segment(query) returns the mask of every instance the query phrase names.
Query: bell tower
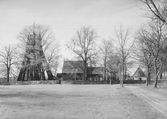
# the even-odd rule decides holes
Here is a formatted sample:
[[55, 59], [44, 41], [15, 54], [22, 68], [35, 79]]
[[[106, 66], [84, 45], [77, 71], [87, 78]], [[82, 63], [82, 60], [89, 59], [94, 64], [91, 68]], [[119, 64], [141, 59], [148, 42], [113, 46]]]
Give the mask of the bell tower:
[[33, 30], [33, 33], [28, 36], [26, 44], [25, 52], [22, 64], [19, 75], [17, 80], [20, 81], [32, 81], [49, 80], [53, 80], [53, 76], [46, 59], [42, 48], [42, 38], [40, 34], [36, 34]]

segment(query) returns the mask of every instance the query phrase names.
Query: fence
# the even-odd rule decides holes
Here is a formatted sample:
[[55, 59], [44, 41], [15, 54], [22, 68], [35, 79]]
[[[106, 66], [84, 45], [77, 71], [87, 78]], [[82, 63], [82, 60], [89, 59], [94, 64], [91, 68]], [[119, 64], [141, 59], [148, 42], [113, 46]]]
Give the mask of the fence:
[[69, 80], [67, 81], [61, 81], [61, 84], [109, 84], [109, 81], [88, 81], [76, 80], [77, 81], [73, 80]]

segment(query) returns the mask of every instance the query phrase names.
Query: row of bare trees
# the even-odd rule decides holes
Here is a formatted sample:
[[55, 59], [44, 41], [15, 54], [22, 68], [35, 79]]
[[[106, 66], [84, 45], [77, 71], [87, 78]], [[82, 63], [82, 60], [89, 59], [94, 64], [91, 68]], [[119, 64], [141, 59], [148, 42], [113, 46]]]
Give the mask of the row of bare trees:
[[[167, 57], [166, 48], [166, 28], [167, 20], [166, 22], [167, 16], [167, 2], [164, 0], [137, 0], [140, 2], [147, 6], [147, 7], [150, 12], [146, 14], [149, 19], [150, 17], [150, 22], [143, 25], [145, 27], [141, 27], [132, 38], [132, 34], [130, 29], [125, 29], [121, 27], [115, 30], [114, 36], [109, 40], [104, 40], [103, 39], [99, 50], [96, 46], [95, 48], [95, 43], [97, 39], [97, 34], [94, 30], [89, 27], [84, 27], [77, 31], [76, 37], [68, 43], [67, 47], [77, 55], [79, 59], [83, 60], [84, 64], [84, 79], [86, 79], [86, 73], [85, 75], [87, 65], [92, 62], [90, 61], [96, 58], [98, 53], [100, 53], [101, 59], [104, 69], [104, 79], [108, 78], [107, 77], [107, 73], [111, 73], [115, 72], [119, 73], [119, 79], [123, 88], [123, 82], [126, 78], [127, 69], [132, 66], [134, 62], [129, 59], [134, 58], [142, 66], [146, 69], [147, 75], [147, 79], [146, 84], [148, 85], [150, 81], [151, 75], [152, 73], [154, 76], [154, 87], [157, 87], [157, 81], [158, 79], [166, 69], [166, 61]], [[132, 41], [133, 37], [135, 40], [135, 42]]]
[[136, 47], [137, 49], [135, 51], [136, 57], [141, 64], [147, 69], [147, 85], [149, 84], [150, 80], [150, 75], [151, 73], [154, 74], [154, 79], [155, 79], [154, 83], [154, 87], [157, 87], [157, 81], [159, 77], [160, 76], [161, 76], [163, 72], [165, 72], [167, 56], [166, 46], [167, 38], [167, 34], [166, 32], [167, 28], [165, 24], [161, 21], [159, 20], [155, 20], [150, 22], [143, 27], [138, 30], [136, 38]]
[[167, 54], [166, 48], [167, 36], [167, 1], [165, 0], [137, 0], [141, 3], [146, 6], [147, 11], [145, 16], [150, 19], [148, 23], [143, 24], [142, 27], [140, 27], [136, 33], [135, 48], [133, 53], [135, 54], [135, 59], [137, 59], [141, 66], [142, 65], [146, 70], [147, 74], [147, 78], [146, 85], [147, 85], [147, 87], [150, 82], [151, 74], [154, 79], [154, 87], [157, 87], [157, 84], [158, 78], [162, 78], [162, 72], [163, 74], [166, 70], [167, 64], [166, 66]]
[[136, 49], [134, 53], [140, 64], [146, 68], [147, 72], [147, 85], [148, 85], [150, 81], [150, 77], [151, 73], [155, 73], [154, 74], [155, 81], [154, 86], [157, 87], [157, 83], [158, 77], [159, 76], [166, 70], [164, 70], [166, 66], [167, 53], [165, 49], [166, 49], [166, 29], [167, 31], [165, 24], [160, 21], [151, 21], [146, 25], [138, 30], [136, 37]]
[[123, 88], [123, 80], [125, 80], [128, 66], [129, 66], [131, 62], [129, 62], [130, 54], [130, 53], [132, 46], [127, 43], [132, 43], [128, 41], [131, 40], [131, 34], [129, 29], [124, 29], [121, 25], [120, 28], [116, 29], [115, 30], [115, 34], [113, 38], [108, 40], [103, 39], [100, 44], [102, 44], [98, 47], [97, 48], [97, 44], [99, 37], [96, 32], [95, 30], [90, 27], [83, 27], [79, 30], [76, 32], [76, 36], [69, 42], [68, 41], [67, 48], [70, 50], [77, 56], [77, 59], [82, 60], [84, 63], [84, 78], [82, 79], [86, 80], [87, 74], [87, 67], [92, 65], [91, 63], [95, 61], [96, 63], [98, 62], [103, 65], [104, 69], [104, 75], [103, 77], [106, 81], [108, 74], [113, 75], [111, 76], [118, 74], [118, 72], [120, 73], [121, 85]]

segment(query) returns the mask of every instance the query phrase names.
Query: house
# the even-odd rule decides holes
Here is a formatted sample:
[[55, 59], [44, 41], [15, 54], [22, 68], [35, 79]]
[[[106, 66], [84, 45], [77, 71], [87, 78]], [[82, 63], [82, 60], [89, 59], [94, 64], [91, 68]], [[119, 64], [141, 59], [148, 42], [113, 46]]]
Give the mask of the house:
[[103, 80], [103, 73], [104, 75], [103, 67], [88, 67], [87, 70], [87, 78], [90, 80], [96, 81], [99, 80]]
[[139, 66], [133, 75], [134, 79], [135, 80], [146, 80], [146, 76], [140, 67]]
[[[64, 80], [82, 80], [83, 76], [83, 61], [64, 61], [62, 72], [63, 81]], [[102, 79], [103, 75], [103, 67], [87, 67], [87, 80], [91, 80], [95, 81], [98, 80], [102, 80], [103, 78]]]

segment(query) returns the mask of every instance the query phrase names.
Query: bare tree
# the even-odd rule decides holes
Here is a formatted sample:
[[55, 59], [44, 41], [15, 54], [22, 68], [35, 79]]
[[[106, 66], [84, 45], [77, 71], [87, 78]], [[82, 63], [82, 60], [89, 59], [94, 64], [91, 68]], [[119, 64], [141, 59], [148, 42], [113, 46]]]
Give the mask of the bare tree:
[[119, 71], [119, 67], [120, 61], [119, 56], [115, 53], [113, 51], [113, 53], [109, 55], [107, 62], [106, 61], [107, 65], [106, 70], [109, 76], [110, 84], [111, 84], [113, 79], [117, 79], [117, 75]]
[[113, 52], [113, 47], [112, 40], [107, 40], [103, 39], [102, 42], [101, 46], [100, 47], [100, 56], [101, 56], [103, 60], [103, 64], [102, 62], [104, 69], [104, 75], [103, 76], [104, 80], [107, 80], [107, 72], [109, 71], [108, 66], [107, 66], [109, 62], [107, 61], [109, 61], [111, 56]]
[[153, 16], [151, 16], [151, 19], [157, 19], [157, 18], [162, 21], [162, 22], [167, 23], [167, 1], [165, 0], [137, 0], [139, 1], [146, 5], [149, 10], [149, 12], [150, 10], [152, 14], [153, 12]]
[[129, 60], [131, 51], [133, 45], [133, 41], [131, 44], [130, 42], [131, 38], [131, 34], [130, 29], [123, 29], [123, 28], [120, 24], [120, 28], [117, 29], [116, 27], [115, 32], [115, 37], [114, 41], [116, 42], [116, 47], [115, 45], [116, 51], [118, 54], [120, 61], [119, 67], [120, 77], [120, 83], [123, 88], [123, 80], [127, 79], [126, 78], [127, 67], [129, 63], [130, 64], [128, 60]]
[[14, 69], [13, 68], [14, 64], [16, 63], [16, 59], [15, 54], [16, 53], [15, 50], [16, 48], [13, 47], [9, 45], [10, 46], [5, 46], [0, 52], [0, 73], [5, 76], [6, 76], [7, 80], [7, 82], [9, 82], [9, 78], [11, 74], [12, 74]]
[[148, 35], [143, 28], [140, 28], [136, 34], [136, 36], [135, 47], [133, 49], [134, 59], [138, 61], [140, 65], [146, 69], [147, 71], [147, 76], [146, 85], [148, 86], [149, 83], [150, 85], [150, 81], [151, 77], [150, 77], [153, 65], [152, 61], [153, 63], [153, 60], [151, 51], [150, 47], [151, 48], [149, 45], [148, 46], [146, 42], [149, 38]]
[[52, 73], [56, 76], [57, 72], [57, 69], [59, 65], [59, 60], [61, 56], [60, 53], [60, 46], [57, 44], [53, 44], [55, 43], [51, 44], [52, 45], [48, 47], [47, 51], [45, 51], [45, 56], [48, 64], [51, 69]]
[[88, 62], [97, 55], [96, 45], [95, 40], [97, 39], [97, 35], [95, 31], [96, 30], [94, 30], [89, 27], [82, 27], [81, 29], [76, 32], [76, 36], [72, 39], [71, 40], [66, 46], [67, 46], [67, 48], [77, 55], [79, 59], [81, 59], [84, 63], [83, 80], [86, 80], [87, 76], [87, 70]]
[[166, 65], [167, 53], [165, 49], [166, 45], [166, 36], [167, 38], [166, 29], [166, 25], [163, 24], [165, 23], [159, 20], [156, 20], [149, 22], [147, 26], [140, 31], [140, 38], [138, 40], [143, 43], [143, 45], [145, 48], [143, 53], [147, 52], [147, 58], [152, 58], [148, 61], [151, 62], [154, 70], [154, 76], [155, 82], [154, 80], [154, 85], [155, 89], [157, 87], [157, 83], [158, 77], [163, 71]]

